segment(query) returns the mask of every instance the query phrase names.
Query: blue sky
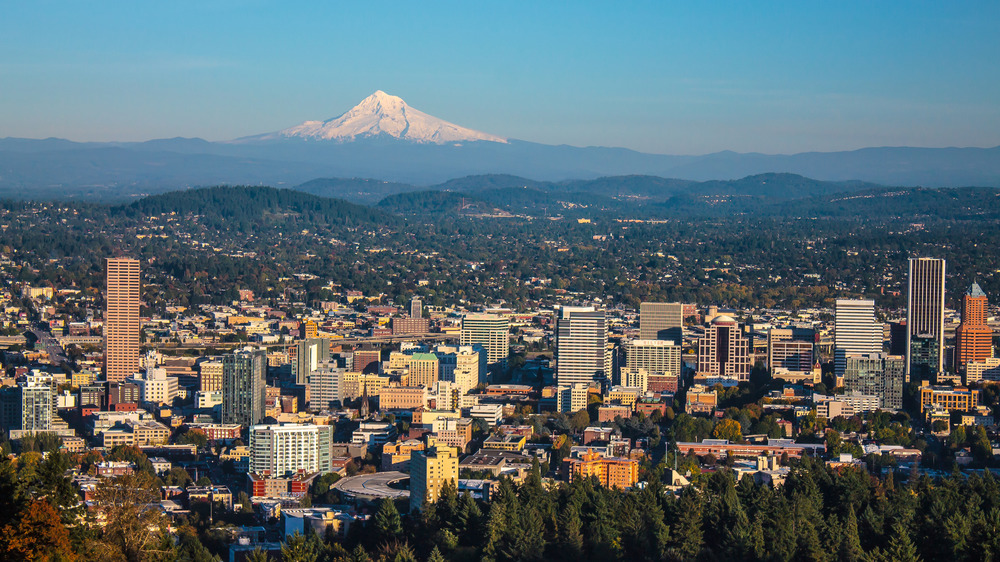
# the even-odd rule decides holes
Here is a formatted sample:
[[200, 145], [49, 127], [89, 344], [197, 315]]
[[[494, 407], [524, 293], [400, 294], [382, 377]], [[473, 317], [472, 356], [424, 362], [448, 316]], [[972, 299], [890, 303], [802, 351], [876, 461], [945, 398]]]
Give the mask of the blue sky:
[[136, 140], [180, 136], [220, 140], [281, 129], [309, 119], [325, 119], [341, 114], [377, 88], [402, 97], [413, 107], [464, 126], [514, 138], [552, 144], [620, 146], [650, 152], [694, 155], [721, 150], [776, 153], [854, 149], [866, 146], [1000, 146], [1000, 2], [714, 2], [306, 2], [170, 1], [166, 2], [3, 2], [0, 12], [0, 137], [61, 137], [76, 140]]

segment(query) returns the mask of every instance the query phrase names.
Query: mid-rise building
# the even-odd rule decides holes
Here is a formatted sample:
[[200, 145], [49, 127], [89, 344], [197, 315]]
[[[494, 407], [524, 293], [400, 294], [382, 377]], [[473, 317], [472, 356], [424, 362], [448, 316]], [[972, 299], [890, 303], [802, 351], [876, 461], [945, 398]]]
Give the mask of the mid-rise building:
[[907, 375], [912, 380], [930, 380], [943, 371], [944, 345], [945, 260], [932, 258], [910, 258], [909, 263], [907, 325]]
[[222, 391], [223, 385], [223, 364], [221, 360], [202, 361], [198, 366], [199, 372], [199, 387], [202, 392], [211, 392]]
[[314, 472], [325, 473], [332, 471], [332, 449], [333, 427], [324, 425], [292, 424], [283, 425], [254, 425], [250, 431], [250, 472], [278, 477], [284, 477], [300, 472], [310, 473]]
[[124, 258], [112, 258], [106, 260], [106, 307], [104, 323], [104, 372], [106, 381], [120, 382], [133, 376], [139, 370], [140, 294], [140, 272], [138, 260]]
[[177, 378], [168, 375], [164, 368], [147, 368], [146, 372], [133, 378], [131, 382], [139, 386], [140, 393], [142, 402], [148, 404], [163, 404], [170, 405], [178, 395], [179, 383]]
[[430, 353], [415, 353], [409, 357], [408, 363], [410, 384], [414, 386], [422, 386], [428, 388], [432, 387], [439, 377], [439, 361], [437, 355]]
[[993, 356], [992, 347], [992, 330], [986, 323], [987, 296], [977, 283], [973, 283], [964, 296], [961, 322], [956, 331], [956, 341], [955, 360], [956, 372], [965, 373], [967, 365], [971, 362], [981, 362]]
[[24, 433], [49, 431], [52, 427], [55, 405], [53, 388], [50, 383], [39, 380], [33, 380], [29, 380], [16, 386], [3, 388], [0, 392], [0, 421], [4, 431], [9, 432], [15, 431]]
[[951, 411], [972, 411], [979, 405], [979, 391], [963, 387], [937, 386], [930, 385], [927, 381], [921, 381], [920, 398], [921, 412], [930, 409], [941, 409]]
[[411, 300], [410, 307], [410, 318], [422, 318], [422, 300], [416, 297]]
[[410, 509], [420, 511], [425, 503], [435, 503], [440, 496], [442, 489], [447, 483], [457, 491], [458, 477], [458, 451], [452, 447], [435, 443], [423, 451], [416, 451], [412, 453], [410, 463]]
[[902, 409], [903, 388], [906, 381], [905, 368], [905, 359], [900, 356], [892, 356], [881, 353], [860, 354], [850, 353], [845, 356], [844, 388], [849, 392], [855, 391], [862, 394], [879, 396], [880, 402], [880, 407], [888, 409]]
[[638, 481], [638, 470], [639, 464], [637, 460], [613, 457], [607, 457], [591, 450], [583, 454], [578, 458], [569, 457], [563, 460], [562, 470], [563, 478], [569, 482], [594, 477], [604, 486], [610, 488], [628, 489], [636, 485]]
[[644, 369], [650, 374], [679, 375], [681, 368], [681, 346], [670, 340], [652, 340], [641, 339], [626, 341], [624, 346], [625, 354], [625, 367], [633, 370]]
[[222, 422], [240, 424], [248, 427], [259, 424], [265, 417], [266, 351], [245, 348], [223, 357], [223, 389]]
[[683, 338], [684, 314], [684, 304], [678, 303], [641, 302], [639, 318], [640, 328], [639, 339], [644, 340], [669, 340], [680, 346]]
[[996, 357], [990, 357], [980, 361], [971, 361], [966, 364], [965, 369], [965, 383], [967, 385], [982, 381], [991, 381], [993, 382], [1000, 381], [1000, 358]]
[[733, 318], [725, 315], [721, 315], [714, 318], [699, 342], [697, 370], [699, 374], [714, 375], [734, 378], [740, 381], [748, 381], [751, 369], [749, 337], [744, 336], [740, 327]]
[[462, 318], [460, 341], [461, 345], [466, 346], [480, 344], [486, 349], [488, 366], [505, 366], [509, 355], [509, 333], [510, 327], [508, 318], [494, 314], [468, 314]]
[[344, 381], [347, 371], [339, 368], [328, 362], [318, 364], [317, 368], [311, 372], [308, 379], [309, 399], [308, 407], [312, 410], [326, 410], [342, 403], [345, 398], [344, 392], [345, 388]]
[[595, 380], [599, 381], [605, 379], [605, 356], [607, 341], [606, 310], [590, 307], [563, 307], [559, 312], [556, 325], [556, 381], [561, 386], [567, 386], [577, 383], [589, 383]]

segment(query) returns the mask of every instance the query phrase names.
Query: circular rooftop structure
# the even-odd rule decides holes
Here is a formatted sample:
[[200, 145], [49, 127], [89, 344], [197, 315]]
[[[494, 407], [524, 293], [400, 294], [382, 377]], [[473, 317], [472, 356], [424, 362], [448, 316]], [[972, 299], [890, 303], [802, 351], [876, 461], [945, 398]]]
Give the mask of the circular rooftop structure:
[[736, 324], [736, 320], [730, 316], [726, 315], [719, 315], [712, 320], [712, 324]]
[[409, 479], [409, 474], [397, 471], [390, 471], [371, 474], [360, 474], [350, 477], [342, 478], [333, 484], [333, 488], [339, 491], [346, 496], [353, 498], [370, 499], [390, 498], [397, 499], [409, 497], [409, 490], [392, 486], [402, 481]]

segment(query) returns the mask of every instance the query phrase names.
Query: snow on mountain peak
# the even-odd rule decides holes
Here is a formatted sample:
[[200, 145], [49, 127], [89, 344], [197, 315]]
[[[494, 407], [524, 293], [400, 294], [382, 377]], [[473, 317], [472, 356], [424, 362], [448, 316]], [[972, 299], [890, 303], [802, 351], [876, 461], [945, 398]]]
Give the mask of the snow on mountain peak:
[[378, 90], [338, 117], [324, 121], [309, 121], [268, 136], [282, 138], [300, 138], [318, 140], [352, 141], [360, 138], [386, 136], [418, 143], [446, 144], [467, 141], [486, 141], [506, 143], [508, 139], [462, 127], [426, 114], [407, 105], [403, 99]]

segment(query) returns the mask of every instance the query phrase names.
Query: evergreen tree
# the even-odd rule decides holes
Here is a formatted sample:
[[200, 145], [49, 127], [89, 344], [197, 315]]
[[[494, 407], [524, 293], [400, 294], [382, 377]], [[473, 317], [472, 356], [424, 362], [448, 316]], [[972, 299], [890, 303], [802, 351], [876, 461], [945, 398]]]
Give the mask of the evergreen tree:
[[904, 525], [897, 523], [893, 527], [890, 540], [885, 552], [887, 558], [896, 562], [919, 562], [921, 559], [915, 547], [910, 538], [909, 533]]
[[287, 537], [281, 548], [281, 556], [283, 562], [317, 562], [320, 555], [316, 542], [301, 534], [297, 531], [292, 535]]
[[702, 506], [699, 492], [692, 487], [686, 487], [681, 493], [680, 497], [675, 504], [675, 522], [671, 532], [671, 547], [679, 558], [687, 560], [694, 559], [702, 549], [703, 538], [702, 523]]
[[398, 538], [403, 533], [401, 518], [393, 500], [386, 498], [382, 498], [379, 502], [378, 508], [374, 517], [374, 523], [376, 539], [382, 543]]
[[558, 553], [561, 559], [569, 561], [578, 561], [584, 556], [584, 539], [581, 531], [582, 525], [580, 518], [579, 511], [575, 505], [570, 503], [561, 511], [558, 521]]
[[848, 505], [848, 513], [843, 528], [841, 544], [838, 553], [839, 560], [846, 562], [855, 562], [862, 558], [864, 553], [862, 549], [858, 531], [858, 524], [853, 505]]
[[426, 562], [446, 562], [445, 557], [441, 553], [436, 545], [432, 550]]

